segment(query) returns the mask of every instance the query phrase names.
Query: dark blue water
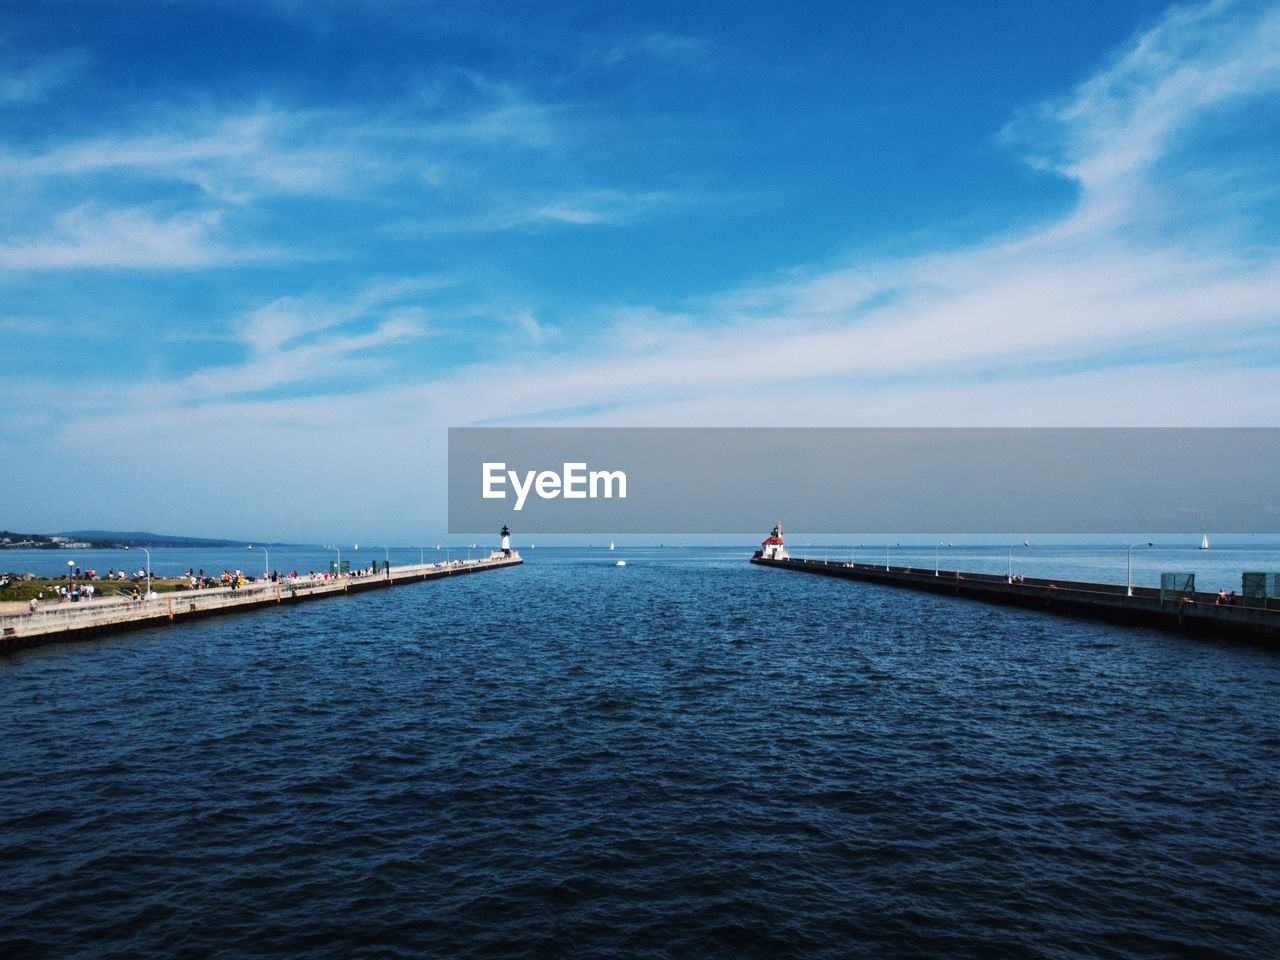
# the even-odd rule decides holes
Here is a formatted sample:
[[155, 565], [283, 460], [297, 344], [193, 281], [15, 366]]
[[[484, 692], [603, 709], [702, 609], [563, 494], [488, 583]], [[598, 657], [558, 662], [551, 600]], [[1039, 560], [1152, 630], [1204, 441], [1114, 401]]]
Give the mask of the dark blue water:
[[897, 957], [1262, 957], [1280, 954], [1280, 655], [1253, 647], [1218, 644], [748, 566], [740, 552], [652, 550], [617, 569], [604, 551], [535, 550], [523, 568], [28, 652], [0, 660], [5, 742], [0, 778], [0, 955], [23, 956]]

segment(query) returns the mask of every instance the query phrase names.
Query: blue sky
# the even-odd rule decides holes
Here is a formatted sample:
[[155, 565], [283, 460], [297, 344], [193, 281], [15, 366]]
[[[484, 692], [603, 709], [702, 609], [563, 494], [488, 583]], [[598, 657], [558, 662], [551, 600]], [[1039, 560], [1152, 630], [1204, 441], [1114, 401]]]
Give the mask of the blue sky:
[[0, 452], [9, 496], [0, 526], [38, 530], [101, 527], [276, 539], [414, 542], [443, 535], [445, 429], [465, 425], [1275, 425], [1279, 399], [1280, 4], [1251, 2], [1165, 3], [585, 4], [201, 2], [102, 3], [0, 3], [0, 342], [4, 342]]

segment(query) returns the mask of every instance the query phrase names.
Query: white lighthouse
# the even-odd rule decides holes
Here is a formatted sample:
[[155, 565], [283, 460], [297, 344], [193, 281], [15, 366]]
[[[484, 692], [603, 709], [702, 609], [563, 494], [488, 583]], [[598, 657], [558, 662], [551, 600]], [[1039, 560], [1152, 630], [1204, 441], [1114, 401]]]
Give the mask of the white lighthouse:
[[510, 532], [509, 528], [505, 525], [501, 528], [500, 535], [500, 545], [499, 549], [490, 551], [488, 559], [492, 561], [506, 560], [521, 561], [519, 552], [511, 548]]

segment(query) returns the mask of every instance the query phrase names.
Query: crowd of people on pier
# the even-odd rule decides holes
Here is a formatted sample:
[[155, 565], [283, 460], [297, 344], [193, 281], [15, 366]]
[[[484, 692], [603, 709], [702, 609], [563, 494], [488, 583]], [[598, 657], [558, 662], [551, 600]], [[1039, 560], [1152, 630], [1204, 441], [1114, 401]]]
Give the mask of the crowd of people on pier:
[[[295, 568], [287, 572], [275, 571], [255, 576], [238, 569], [223, 569], [220, 574], [206, 574], [205, 569], [189, 567], [173, 586], [176, 591], [195, 590], [227, 589], [233, 592], [267, 582], [294, 585], [302, 583], [322, 583], [338, 579], [361, 578], [385, 575], [388, 568], [375, 560], [369, 567], [336, 570], [334, 563], [328, 571], [309, 570], [304, 575]], [[47, 599], [57, 602], [87, 602], [99, 597], [120, 601], [140, 602], [147, 598], [141, 585], [154, 580], [168, 580], [155, 572], [142, 569], [133, 572], [111, 569], [101, 576], [96, 569], [75, 567], [56, 580], [65, 581], [53, 584], [54, 596]], [[458, 568], [468, 565], [468, 561], [457, 559], [425, 564], [425, 569]], [[111, 589], [94, 585], [109, 582], [131, 583], [133, 588]], [[46, 599], [42, 592], [39, 597], [29, 599], [29, 610], [34, 613]]]
[[105, 575], [99, 575], [96, 569], [92, 568], [84, 569], [75, 566], [64, 578], [72, 582], [111, 581], [135, 582], [145, 580], [148, 575], [146, 569], [140, 569], [133, 573], [129, 573], [122, 569], [118, 571], [110, 568]]

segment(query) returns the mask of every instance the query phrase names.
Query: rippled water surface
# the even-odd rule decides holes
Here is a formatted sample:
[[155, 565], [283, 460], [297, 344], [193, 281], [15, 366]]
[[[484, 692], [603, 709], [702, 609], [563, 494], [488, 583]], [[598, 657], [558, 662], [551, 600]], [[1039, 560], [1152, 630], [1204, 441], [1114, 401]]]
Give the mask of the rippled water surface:
[[523, 568], [42, 649], [0, 659], [5, 744], [0, 767], [0, 950], [6, 957], [182, 955], [701, 957], [973, 956], [1280, 956], [1280, 653], [751, 567], [741, 551], [644, 550], [617, 569], [607, 551], [530, 550]]

